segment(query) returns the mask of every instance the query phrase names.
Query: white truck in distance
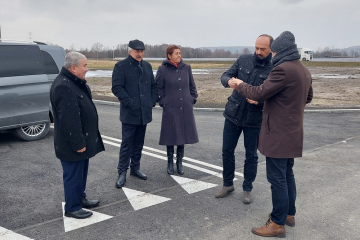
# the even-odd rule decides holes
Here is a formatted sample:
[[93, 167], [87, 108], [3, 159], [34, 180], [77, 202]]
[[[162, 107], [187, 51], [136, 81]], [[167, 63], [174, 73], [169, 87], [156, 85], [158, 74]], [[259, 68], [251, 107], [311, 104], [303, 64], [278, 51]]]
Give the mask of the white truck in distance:
[[298, 48], [298, 51], [301, 57], [300, 60], [303, 61], [309, 61], [313, 59], [313, 53], [311, 49], [305, 48]]

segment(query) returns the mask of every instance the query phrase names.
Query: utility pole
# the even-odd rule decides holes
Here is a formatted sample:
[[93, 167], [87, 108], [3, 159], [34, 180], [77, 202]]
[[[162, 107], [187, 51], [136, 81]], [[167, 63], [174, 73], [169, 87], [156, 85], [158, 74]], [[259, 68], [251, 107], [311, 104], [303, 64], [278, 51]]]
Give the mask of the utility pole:
[[113, 60], [114, 58], [114, 45], [113, 47]]
[[2, 40], [1, 33], [1, 24], [0, 27], [0, 42], [2, 41], [1, 38]]

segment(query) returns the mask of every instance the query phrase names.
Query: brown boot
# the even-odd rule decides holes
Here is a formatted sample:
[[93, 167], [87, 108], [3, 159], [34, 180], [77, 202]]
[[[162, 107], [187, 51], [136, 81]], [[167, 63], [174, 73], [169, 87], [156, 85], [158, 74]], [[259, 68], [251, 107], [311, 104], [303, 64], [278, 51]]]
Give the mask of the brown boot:
[[244, 204], [248, 204], [252, 203], [253, 199], [252, 201], [252, 196], [250, 191], [243, 191], [243, 202]]
[[287, 215], [286, 221], [286, 225], [291, 226], [289, 227], [294, 227], [295, 225], [295, 216]]
[[[287, 215], [286, 222], [285, 224], [288, 226], [293, 227], [295, 226], [295, 216], [289, 215]], [[271, 218], [271, 212], [269, 215], [269, 218]]]
[[221, 190], [215, 195], [215, 198], [223, 198], [227, 196], [227, 195], [235, 190], [233, 185], [231, 186], [223, 186]]
[[253, 233], [257, 235], [267, 237], [271, 237], [275, 236], [281, 238], [287, 237], [286, 236], [285, 227], [281, 225], [279, 225], [275, 223], [269, 218], [269, 219], [264, 226], [252, 229], [252, 233]]

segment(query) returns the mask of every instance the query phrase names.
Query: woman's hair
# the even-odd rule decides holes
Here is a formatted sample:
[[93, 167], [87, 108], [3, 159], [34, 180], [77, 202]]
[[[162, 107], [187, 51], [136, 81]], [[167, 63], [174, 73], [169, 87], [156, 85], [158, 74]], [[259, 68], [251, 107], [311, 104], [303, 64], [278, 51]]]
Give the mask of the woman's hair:
[[180, 47], [179, 47], [176, 45], [170, 45], [166, 50], [166, 56], [169, 60], [168, 55], [172, 55], [175, 49], [180, 49], [181, 51]]

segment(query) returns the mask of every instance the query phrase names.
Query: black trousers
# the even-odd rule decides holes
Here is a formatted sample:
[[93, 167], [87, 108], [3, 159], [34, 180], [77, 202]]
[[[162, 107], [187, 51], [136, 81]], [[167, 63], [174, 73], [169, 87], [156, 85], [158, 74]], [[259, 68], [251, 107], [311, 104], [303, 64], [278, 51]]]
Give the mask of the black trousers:
[[243, 131], [244, 137], [245, 158], [244, 165], [244, 172], [243, 191], [251, 191], [257, 174], [258, 158], [257, 150], [259, 137], [260, 128], [239, 127], [227, 119], [225, 119], [223, 134], [222, 159], [223, 157], [223, 186], [232, 186], [234, 177], [235, 167], [235, 157], [234, 153], [240, 136]]
[[266, 166], [267, 178], [271, 185], [272, 201], [273, 205], [273, 209], [271, 213], [271, 218], [274, 223], [281, 225], [285, 225], [287, 215], [295, 215], [296, 211], [295, 203], [296, 199], [296, 187], [294, 175], [293, 170], [294, 162], [294, 158], [274, 158], [266, 157]]
[[64, 186], [65, 204], [65, 212], [71, 212], [79, 210], [82, 208], [81, 197], [86, 197], [85, 191], [89, 164], [89, 159], [71, 162], [69, 161], [65, 161], [61, 160], [63, 171], [63, 182]]
[[[145, 136], [146, 129], [147, 125], [138, 125], [128, 124], [122, 123], [122, 141], [119, 155], [118, 172], [119, 174], [124, 171], [125, 171], [130, 167], [134, 170], [140, 170], [140, 165], [141, 153], [143, 148]], [[131, 158], [131, 163], [130, 161]]]

